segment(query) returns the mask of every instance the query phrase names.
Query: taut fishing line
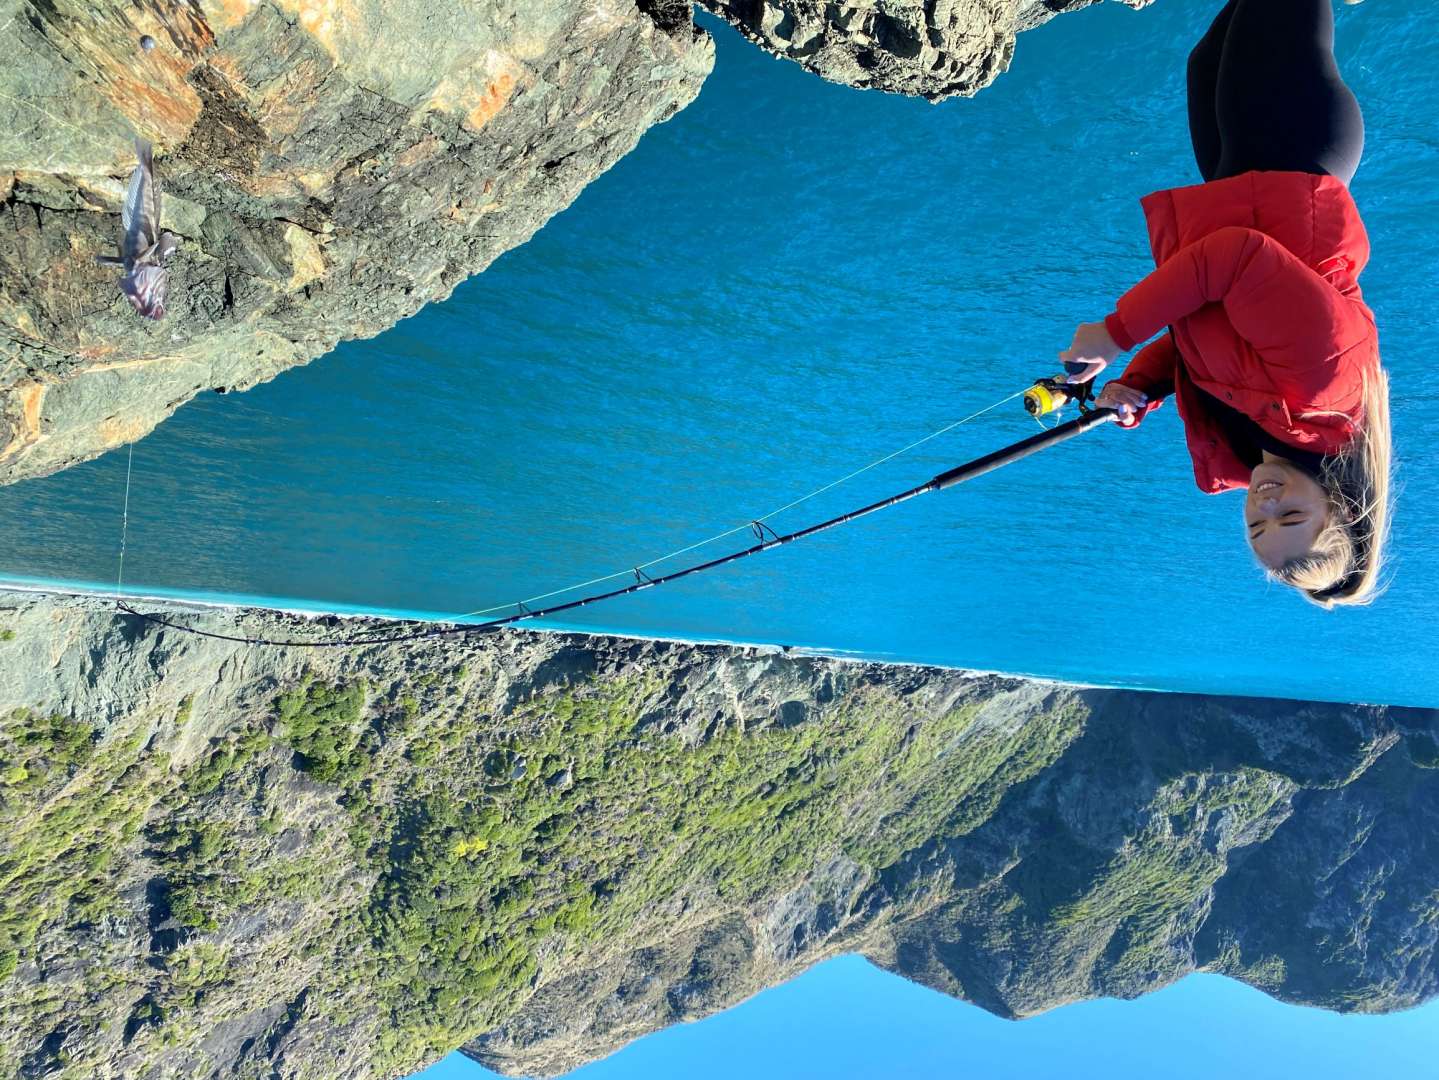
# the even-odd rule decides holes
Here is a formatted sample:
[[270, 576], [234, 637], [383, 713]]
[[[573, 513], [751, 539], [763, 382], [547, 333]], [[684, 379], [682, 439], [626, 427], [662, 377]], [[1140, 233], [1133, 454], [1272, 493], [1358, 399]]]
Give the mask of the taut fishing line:
[[[960, 427], [1027, 392], [1022, 391], [1010, 395], [977, 412], [949, 424], [889, 454], [843, 476], [762, 516], [708, 538], [637, 565], [630, 569], [623, 570], [524, 599], [518, 603], [525, 605], [578, 589], [608, 581], [630, 576], [633, 571], [642, 571], [725, 538], [753, 530], [754, 524], [760, 524], [874, 468], [906, 453], [931, 440]], [[512, 603], [469, 612], [460, 617], [470, 617], [487, 614], [517, 606]]]
[[[1076, 419], [942, 473], [927, 482], [874, 503], [781, 536], [764, 522], [927, 442], [961, 426], [1030, 391], [1025, 390], [1010, 395], [757, 518], [713, 536], [632, 567], [504, 605], [469, 612], [453, 618], [464, 619], [514, 607], [513, 614], [476, 623], [439, 624], [412, 631], [321, 640], [285, 640], [226, 634], [189, 627], [133, 608], [120, 599], [128, 522], [128, 509], [132, 472], [127, 464], [116, 597], [116, 607], [130, 615], [187, 634], [245, 644], [309, 648], [342, 647], [403, 642], [450, 635], [491, 632], [517, 622], [539, 618], [643, 590], [752, 555], [840, 525], [930, 491], [940, 490], [990, 471], [1087, 430], [1109, 419], [1112, 409], [1089, 409]], [[751, 531], [759, 543], [655, 578], [645, 572], [648, 568], [745, 531]], [[530, 603], [631, 575], [635, 579], [628, 585], [542, 608], [530, 608]], [[133, 443], [129, 455], [133, 463]]]

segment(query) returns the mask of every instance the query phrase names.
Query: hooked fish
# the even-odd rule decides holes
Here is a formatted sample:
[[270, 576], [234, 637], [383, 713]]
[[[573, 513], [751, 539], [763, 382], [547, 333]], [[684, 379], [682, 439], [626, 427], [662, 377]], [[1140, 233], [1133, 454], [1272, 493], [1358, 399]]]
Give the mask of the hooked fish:
[[137, 137], [136, 148], [138, 163], [132, 174], [122, 210], [122, 236], [119, 256], [100, 256], [97, 261], [109, 265], [118, 265], [125, 271], [118, 285], [138, 314], [156, 320], [164, 318], [168, 278], [165, 263], [177, 248], [179, 240], [173, 233], [160, 230], [160, 188], [154, 176], [151, 144]]

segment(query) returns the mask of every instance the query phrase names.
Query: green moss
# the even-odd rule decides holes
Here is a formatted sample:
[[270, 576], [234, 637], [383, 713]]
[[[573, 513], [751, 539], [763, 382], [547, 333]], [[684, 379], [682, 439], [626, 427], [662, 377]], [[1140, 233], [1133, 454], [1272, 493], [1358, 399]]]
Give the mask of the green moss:
[[405, 754], [413, 764], [420, 766], [426, 766], [434, 762], [441, 755], [442, 747], [437, 741], [423, 737], [417, 737], [409, 743]]
[[209, 931], [217, 929], [219, 924], [215, 917], [207, 909], [205, 894], [203, 890], [203, 879], [187, 881], [173, 888], [169, 898], [169, 913], [182, 926], [192, 930]]
[[162, 872], [165, 885], [160, 916], [169, 915], [186, 928], [204, 931], [218, 928], [218, 916], [226, 913], [234, 895], [219, 871], [226, 840], [225, 828], [214, 822], [187, 822], [151, 831], [149, 853]]
[[229, 976], [230, 947], [203, 941], [194, 941], [186, 944], [167, 957], [166, 966], [173, 988], [190, 995], [210, 989], [226, 982]]
[[1158, 790], [1151, 804], [1144, 829], [1127, 839], [1119, 855], [1097, 874], [1082, 899], [1056, 907], [1050, 915], [1054, 926], [1089, 939], [1110, 937], [1123, 948], [1114, 965], [1117, 974], [1163, 970], [1163, 952], [1185, 926], [1197, 931], [1200, 911], [1196, 904], [1227, 869], [1224, 857], [1212, 849], [1207, 828], [1199, 826], [1220, 813], [1233, 818], [1228, 829], [1247, 829], [1294, 792], [1293, 782], [1262, 770], [1249, 768], [1229, 774], [1185, 775]]
[[[988, 723], [968, 704], [935, 718], [880, 686], [863, 685], [793, 724], [759, 718], [694, 735], [666, 734], [644, 719], [662, 713], [670, 691], [668, 672], [658, 670], [544, 692], [495, 717], [441, 697], [444, 681], [398, 683], [371, 701], [366, 685], [305, 682], [275, 695], [272, 711], [255, 725], [216, 739], [192, 765], [172, 776], [162, 756], [141, 756], [141, 742], [103, 743], [65, 720], [24, 714], [0, 738], [0, 806], [44, 819], [25, 860], [0, 865], [0, 917], [16, 920], [18, 938], [0, 945], [22, 964], [44, 928], [95, 918], [114, 907], [117, 858], [143, 829], [153, 924], [165, 930], [164, 971], [143, 989], [155, 1013], [129, 1017], [141, 1042], [185, 1041], [199, 1001], [231, 979], [224, 932], [237, 916], [266, 904], [297, 901], [333, 920], [322, 934], [309, 925], [294, 951], [315, 962], [315, 1009], [382, 1009], [373, 1066], [377, 1073], [402, 1074], [503, 1019], [530, 995], [542, 955], [567, 961], [592, 952], [676, 895], [717, 893], [741, 907], [807, 878], [812, 867], [843, 853], [882, 874], [937, 838], [962, 835], [990, 816], [1005, 793], [1052, 762], [1083, 728], [1083, 709], [1058, 709], [1018, 726]], [[290, 810], [256, 782], [279, 748], [315, 780], [334, 785], [331, 796], [347, 816], [348, 853], [312, 836], [300, 854], [281, 858], [268, 839], [284, 830]], [[13, 906], [5, 886], [23, 884]]]
[[368, 756], [360, 743], [365, 732], [361, 724], [367, 689], [359, 682], [342, 687], [323, 684], [308, 684], [280, 696], [276, 704], [280, 735], [299, 755], [301, 767], [317, 779], [344, 785], [360, 780], [367, 770]]
[[83, 767], [91, 757], [97, 735], [93, 728], [61, 714], [42, 714], [21, 708], [12, 711], [0, 725], [0, 772], [11, 775], [23, 768], [28, 776], [16, 782], [30, 790]]
[[[697, 885], [746, 904], [805, 877], [813, 865], [843, 851], [881, 871], [937, 834], [958, 836], [986, 818], [1007, 789], [1050, 763], [1082, 729], [1082, 710], [1056, 711], [1021, 726], [977, 728], [976, 711], [966, 706], [938, 719], [922, 719], [881, 689], [855, 695], [797, 725], [722, 729], [698, 745], [639, 725], [668, 687], [656, 674], [587, 684], [529, 700], [506, 719], [511, 732], [486, 745], [464, 737], [464, 720], [430, 713], [422, 730], [392, 732], [411, 769], [385, 768], [394, 807], [363, 787], [347, 788], [356, 856], [379, 875], [362, 920], [375, 958], [376, 995], [391, 1009], [376, 1068], [401, 1072], [423, 1057], [447, 1049], [508, 1014], [529, 991], [541, 941], [560, 934], [566, 950], [587, 949], [621, 931], [653, 903]], [[655, 822], [667, 823], [668, 839], [656, 849]]]
[[0, 629], [0, 641], [10, 641], [15, 639], [17, 633], [11, 628]]
[[264, 730], [253, 729], [234, 734], [224, 739], [212, 741], [213, 750], [207, 758], [187, 771], [185, 781], [186, 788], [191, 794], [198, 795], [207, 794], [221, 786], [227, 777], [240, 775], [250, 759], [270, 746], [272, 740]]

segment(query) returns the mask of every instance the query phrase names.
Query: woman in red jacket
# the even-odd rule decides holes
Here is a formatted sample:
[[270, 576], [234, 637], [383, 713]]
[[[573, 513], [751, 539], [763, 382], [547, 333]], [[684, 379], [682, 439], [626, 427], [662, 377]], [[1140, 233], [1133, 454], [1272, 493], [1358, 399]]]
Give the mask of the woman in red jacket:
[[1190, 56], [1187, 76], [1190, 129], [1203, 184], [1157, 192], [1142, 199], [1157, 269], [1122, 297], [1106, 320], [1081, 325], [1061, 360], [1089, 365], [1071, 381], [1088, 381], [1118, 355], [1162, 331], [1098, 397], [1125, 427], [1134, 427], [1168, 395], [1175, 396], [1200, 489], [1208, 493], [1247, 487], [1243, 516], [1250, 546], [1269, 574], [1324, 607], [1368, 602], [1376, 595], [1388, 520], [1390, 449], [1387, 377], [1380, 366], [1374, 317], [1356, 284], [1370, 249], [1348, 187], [1363, 147], [1363, 118], [1334, 61], [1331, 0], [1230, 0]]

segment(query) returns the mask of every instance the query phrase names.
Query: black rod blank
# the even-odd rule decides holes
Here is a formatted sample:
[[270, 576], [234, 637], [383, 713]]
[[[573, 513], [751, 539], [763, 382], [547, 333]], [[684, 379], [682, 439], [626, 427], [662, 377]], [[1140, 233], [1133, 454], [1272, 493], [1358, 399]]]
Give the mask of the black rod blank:
[[1102, 407], [1090, 411], [1073, 420], [939, 474], [927, 482], [871, 504], [790, 533], [775, 536], [746, 548], [657, 577], [647, 577], [622, 587], [538, 609], [521, 608], [516, 614], [479, 623], [433, 626], [418, 630], [380, 636], [362, 636], [321, 641], [266, 639], [224, 634], [184, 626], [158, 616], [140, 612], [117, 599], [118, 609], [155, 624], [193, 635], [248, 644], [293, 647], [341, 647], [411, 641], [447, 635], [490, 632], [514, 623], [548, 616], [637, 592], [713, 568], [831, 529], [926, 493], [943, 490], [985, 474], [1085, 432], [1109, 420], [1114, 410]]

